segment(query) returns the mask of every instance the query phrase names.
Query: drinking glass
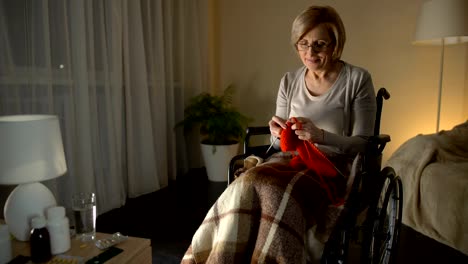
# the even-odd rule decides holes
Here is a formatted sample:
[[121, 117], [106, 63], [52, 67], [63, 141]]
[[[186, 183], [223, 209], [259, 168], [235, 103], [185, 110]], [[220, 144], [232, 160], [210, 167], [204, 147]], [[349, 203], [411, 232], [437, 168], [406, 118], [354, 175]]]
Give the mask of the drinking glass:
[[72, 195], [72, 208], [74, 217], [75, 225], [75, 229], [77, 238], [84, 242], [91, 241], [95, 239], [96, 227], [96, 198], [94, 193], [89, 193], [84, 192]]

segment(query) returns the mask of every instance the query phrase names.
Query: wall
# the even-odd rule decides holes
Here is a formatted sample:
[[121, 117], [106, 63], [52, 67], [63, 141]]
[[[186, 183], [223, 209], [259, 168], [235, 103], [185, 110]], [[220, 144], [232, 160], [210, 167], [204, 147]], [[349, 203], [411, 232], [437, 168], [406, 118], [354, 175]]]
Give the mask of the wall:
[[[219, 24], [217, 35], [219, 46], [217, 63], [219, 68], [219, 88], [223, 88], [232, 83], [237, 86], [237, 104], [247, 114], [255, 118], [253, 125], [265, 125], [274, 113], [277, 89], [281, 77], [286, 71], [295, 69], [301, 64], [289, 42], [291, 24], [296, 15], [310, 4], [327, 4], [335, 7], [342, 17], [347, 31], [347, 41], [342, 58], [347, 62], [364, 67], [372, 74], [375, 88], [386, 87], [391, 94], [391, 99], [385, 102], [382, 117], [381, 132], [391, 135], [392, 139], [384, 154], [384, 161], [406, 140], [420, 133], [431, 133], [435, 131], [440, 62], [440, 46], [415, 46], [411, 44], [420, 7], [423, 1], [419, 0], [409, 1], [405, 0], [383, 1], [364, 0], [342, 1], [326, 1], [240, 0], [221, 0], [217, 3]], [[467, 119], [468, 85], [468, 44], [445, 47], [444, 100], [443, 98], [441, 129], [448, 129]]]
[[0, 185], [0, 219], [4, 219], [4, 206], [9, 195], [13, 190], [16, 186], [17, 185]]

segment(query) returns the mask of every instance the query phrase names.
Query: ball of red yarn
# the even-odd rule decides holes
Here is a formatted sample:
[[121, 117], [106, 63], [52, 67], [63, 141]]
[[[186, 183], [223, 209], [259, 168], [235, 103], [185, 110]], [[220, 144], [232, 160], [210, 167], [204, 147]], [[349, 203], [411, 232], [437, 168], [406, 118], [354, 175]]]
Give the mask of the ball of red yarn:
[[280, 146], [282, 151], [295, 151], [297, 147], [301, 142], [301, 141], [295, 133], [295, 131], [291, 129], [292, 123], [290, 122], [286, 122], [287, 128], [282, 130], [281, 133], [281, 137]]

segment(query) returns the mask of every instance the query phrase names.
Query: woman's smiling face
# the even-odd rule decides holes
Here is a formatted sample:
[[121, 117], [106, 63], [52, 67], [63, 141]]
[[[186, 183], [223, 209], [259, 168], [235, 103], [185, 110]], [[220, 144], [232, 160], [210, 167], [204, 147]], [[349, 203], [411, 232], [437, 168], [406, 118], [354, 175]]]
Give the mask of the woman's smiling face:
[[333, 43], [326, 26], [324, 24], [320, 24], [308, 32], [297, 42], [296, 47], [300, 58], [303, 63], [309, 70], [314, 71], [318, 71], [327, 69], [332, 66], [333, 58], [332, 56], [334, 49]]

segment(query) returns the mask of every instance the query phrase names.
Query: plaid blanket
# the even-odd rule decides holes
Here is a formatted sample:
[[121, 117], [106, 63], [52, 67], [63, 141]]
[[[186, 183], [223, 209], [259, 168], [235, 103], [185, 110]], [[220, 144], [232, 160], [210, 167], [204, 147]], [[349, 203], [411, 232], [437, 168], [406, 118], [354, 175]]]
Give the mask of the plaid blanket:
[[[296, 171], [291, 168], [287, 159], [277, 159], [249, 169], [229, 185], [211, 208], [199, 228], [194, 235], [191, 244], [182, 259], [182, 263], [307, 263], [306, 233], [312, 227], [316, 228], [315, 236], [322, 244], [327, 240], [335, 224], [340, 211], [330, 200], [322, 187], [323, 181], [309, 170]], [[346, 183], [344, 177], [335, 177], [327, 183], [337, 186], [344, 191]]]

